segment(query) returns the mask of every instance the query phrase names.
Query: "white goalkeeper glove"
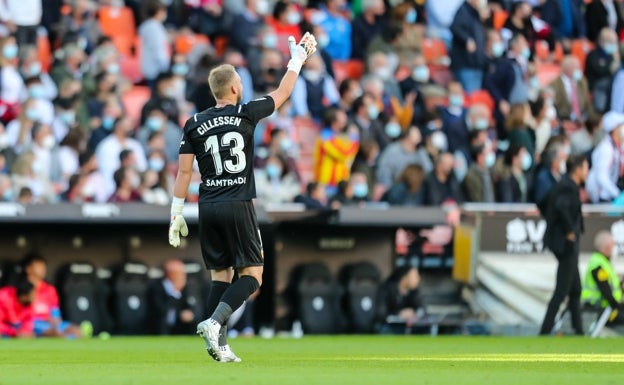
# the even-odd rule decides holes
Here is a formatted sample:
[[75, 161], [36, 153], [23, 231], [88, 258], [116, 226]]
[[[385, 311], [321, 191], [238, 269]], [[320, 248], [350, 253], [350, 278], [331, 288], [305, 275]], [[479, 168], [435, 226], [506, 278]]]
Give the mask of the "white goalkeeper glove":
[[307, 31], [297, 45], [295, 38], [292, 36], [288, 37], [289, 43], [289, 48], [291, 56], [287, 68], [299, 74], [301, 68], [308, 58], [316, 52], [317, 48], [317, 43], [315, 37]]
[[174, 196], [172, 201], [171, 210], [171, 219], [168, 233], [169, 243], [172, 246], [177, 248], [180, 244], [180, 235], [186, 237], [188, 234], [188, 228], [182, 213], [184, 206], [184, 198], [178, 198]]

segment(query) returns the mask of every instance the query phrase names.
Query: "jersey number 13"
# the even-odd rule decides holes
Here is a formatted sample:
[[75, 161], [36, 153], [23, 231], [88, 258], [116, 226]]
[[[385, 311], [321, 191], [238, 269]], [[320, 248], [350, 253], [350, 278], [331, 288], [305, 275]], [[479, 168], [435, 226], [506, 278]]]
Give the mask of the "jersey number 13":
[[205, 142], [205, 151], [211, 153], [214, 162], [216, 175], [222, 175], [224, 167], [227, 172], [234, 174], [242, 172], [246, 166], [246, 159], [244, 151], [244, 138], [239, 132], [228, 132], [222, 136], [220, 145], [224, 147], [230, 147], [230, 155], [236, 158], [233, 160], [222, 161], [220, 152], [218, 136], [217, 135], [213, 135], [207, 138]]

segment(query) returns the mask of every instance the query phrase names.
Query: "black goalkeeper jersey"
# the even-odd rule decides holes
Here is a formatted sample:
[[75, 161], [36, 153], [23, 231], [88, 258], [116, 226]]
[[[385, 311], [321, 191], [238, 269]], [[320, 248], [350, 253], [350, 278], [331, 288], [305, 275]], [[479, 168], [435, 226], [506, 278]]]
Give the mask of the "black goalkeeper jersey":
[[229, 201], [251, 200], [256, 197], [255, 183], [253, 169], [253, 141], [255, 127], [259, 120], [274, 113], [275, 105], [273, 100], [269, 95], [245, 104], [229, 105], [219, 108], [213, 107], [196, 114], [185, 123], [179, 154], [194, 154], [197, 160], [202, 180], [199, 199], [199, 203]]

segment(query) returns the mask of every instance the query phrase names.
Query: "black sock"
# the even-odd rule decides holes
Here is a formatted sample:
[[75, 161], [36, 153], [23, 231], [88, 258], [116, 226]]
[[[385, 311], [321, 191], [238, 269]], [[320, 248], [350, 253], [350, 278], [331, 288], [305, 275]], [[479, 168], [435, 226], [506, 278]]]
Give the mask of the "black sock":
[[231, 316], [232, 312], [239, 308], [247, 298], [259, 288], [259, 283], [253, 276], [242, 276], [230, 286], [223, 295], [221, 301], [215, 310], [211, 318], [215, 320], [220, 324], [223, 325], [227, 319]]
[[218, 281], [212, 281], [207, 303], [206, 308], [206, 314], [211, 315], [215, 310], [221, 300], [221, 298], [226, 290], [230, 286], [230, 282]]

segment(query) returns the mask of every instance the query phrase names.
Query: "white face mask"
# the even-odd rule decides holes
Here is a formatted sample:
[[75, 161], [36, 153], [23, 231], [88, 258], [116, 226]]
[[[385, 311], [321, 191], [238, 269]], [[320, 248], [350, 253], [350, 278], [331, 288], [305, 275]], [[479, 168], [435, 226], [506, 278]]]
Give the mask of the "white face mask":
[[547, 118], [545, 119], [551, 120], [555, 119], [557, 117], [557, 113], [555, 107], [553, 106], [549, 106], [546, 111], [545, 117]]
[[7, 135], [4, 133], [2, 134], [0, 134], [0, 150], [2, 150], [7, 147], [8, 147], [9, 143]]
[[559, 165], [559, 174], [562, 175], [566, 174], [567, 170], [567, 167], [565, 162], [561, 161]]
[[443, 132], [437, 131], [432, 134], [431, 141], [432, 145], [442, 152], [446, 151], [448, 147], [448, 143], [446, 135]]
[[51, 135], [47, 135], [49, 136], [44, 137], [42, 141], [42, 147], [48, 150], [52, 149], [54, 147], [56, 142], [53, 136]]

